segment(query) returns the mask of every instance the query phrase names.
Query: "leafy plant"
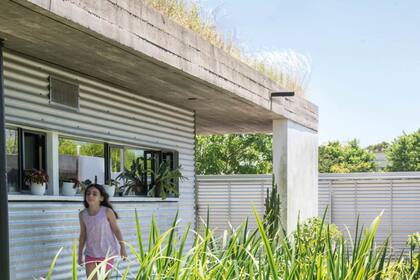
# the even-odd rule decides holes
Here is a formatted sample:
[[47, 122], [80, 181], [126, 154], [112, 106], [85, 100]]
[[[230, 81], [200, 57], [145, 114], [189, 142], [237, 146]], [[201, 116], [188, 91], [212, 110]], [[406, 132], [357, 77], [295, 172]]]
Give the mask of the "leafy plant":
[[124, 183], [120, 188], [120, 192], [124, 194], [128, 194], [133, 191], [136, 195], [146, 195], [147, 191], [146, 176], [147, 176], [146, 171], [144, 167], [144, 161], [142, 157], [138, 157], [132, 161], [130, 168], [125, 168], [121, 173], [116, 179], [117, 180], [122, 179]]
[[272, 187], [271, 192], [267, 188], [267, 195], [265, 201], [265, 203], [264, 226], [267, 232], [268, 238], [274, 238], [278, 232], [278, 231], [283, 229], [281, 223], [281, 206], [280, 195], [278, 191], [278, 187], [275, 181], [274, 174], [272, 177]]
[[73, 184], [73, 188], [78, 190], [79, 192], [83, 192], [90, 183], [91, 185], [91, 181], [87, 179], [88, 180], [82, 181], [81, 181], [76, 178], [67, 178], [62, 180], [62, 182], [74, 183]]
[[169, 165], [165, 160], [159, 166], [157, 170], [155, 171], [152, 170], [152, 174], [154, 175], [154, 183], [150, 190], [148, 191], [148, 195], [152, 197], [161, 197], [162, 199], [166, 199], [167, 195], [170, 194], [178, 195], [177, 184], [178, 180], [182, 180], [186, 179], [181, 172], [181, 166], [171, 169]]
[[105, 184], [109, 186], [115, 186], [117, 189], [119, 186], [120, 182], [116, 179], [110, 179], [106, 181]]
[[34, 184], [39, 184], [48, 183], [49, 179], [49, 177], [46, 172], [42, 170], [33, 169], [31, 170], [26, 170], [25, 172], [24, 181], [29, 184], [36, 183]]
[[[354, 280], [365, 279], [369, 280], [390, 279], [413, 280], [418, 278], [416, 274], [417, 264], [410, 265], [410, 260], [400, 257], [396, 259], [388, 253], [389, 245], [387, 240], [382, 244], [375, 244], [375, 234], [382, 215], [376, 218], [369, 227], [364, 228], [357, 225], [353, 237], [346, 239], [331, 225], [326, 225], [324, 219], [312, 219], [297, 226], [297, 230], [290, 236], [280, 236], [279, 230], [275, 238], [269, 238], [264, 226], [265, 221], [260, 219], [253, 209], [258, 229], [250, 229], [247, 219], [238, 228], [233, 228], [223, 237], [217, 237], [209, 226], [209, 213], [203, 231], [190, 230], [189, 223], [182, 233], [178, 223], [178, 214], [175, 214], [171, 227], [163, 233], [152, 216], [147, 238], [143, 238], [137, 210], [135, 211], [138, 246], [127, 245], [131, 252], [132, 263], [127, 267], [137, 267], [130, 272], [128, 268], [123, 271], [117, 271], [119, 279], [148, 279], [199, 280], [220, 279], [233, 280], [250, 279], [261, 280], [284, 279], [296, 280], [305, 279], [311, 280], [350, 279]], [[94, 271], [98, 280], [103, 280], [111, 274], [105, 270], [106, 262], [101, 262]], [[72, 280], [77, 280], [76, 262], [77, 250], [74, 243], [73, 250]], [[418, 254], [418, 235], [414, 235], [408, 243], [413, 245], [413, 256]], [[56, 259], [55, 257], [47, 276], [51, 276]], [[192, 246], [187, 248], [188, 240], [192, 241]], [[88, 279], [92, 279], [95, 275], [90, 275]]]

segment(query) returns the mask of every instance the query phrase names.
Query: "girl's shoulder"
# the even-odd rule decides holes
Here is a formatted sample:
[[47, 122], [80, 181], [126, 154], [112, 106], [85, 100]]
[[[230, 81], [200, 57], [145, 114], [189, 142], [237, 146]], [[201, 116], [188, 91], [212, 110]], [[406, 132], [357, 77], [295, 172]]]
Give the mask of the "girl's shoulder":
[[79, 211], [79, 217], [83, 217], [87, 212], [87, 209], [85, 208]]

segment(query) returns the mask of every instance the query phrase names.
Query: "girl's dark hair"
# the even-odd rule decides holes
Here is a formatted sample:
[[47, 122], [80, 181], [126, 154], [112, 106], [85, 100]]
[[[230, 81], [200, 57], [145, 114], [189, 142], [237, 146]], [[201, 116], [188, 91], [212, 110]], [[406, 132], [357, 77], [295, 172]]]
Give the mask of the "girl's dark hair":
[[99, 190], [100, 194], [104, 199], [100, 204], [100, 205], [111, 209], [114, 213], [117, 219], [119, 218], [118, 214], [117, 213], [114, 209], [112, 205], [109, 201], [109, 196], [102, 185], [93, 183], [87, 186], [84, 192], [84, 199], [83, 203], [85, 207], [85, 208], [89, 208], [89, 205], [86, 199], [86, 196], [87, 190], [93, 187]]

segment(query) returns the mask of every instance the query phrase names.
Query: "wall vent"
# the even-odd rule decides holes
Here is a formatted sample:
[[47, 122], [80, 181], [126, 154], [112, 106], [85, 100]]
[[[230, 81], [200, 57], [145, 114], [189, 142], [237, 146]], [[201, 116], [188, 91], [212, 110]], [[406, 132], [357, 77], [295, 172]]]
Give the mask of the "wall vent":
[[73, 82], [66, 81], [55, 77], [50, 76], [50, 95], [49, 93], [50, 99], [50, 103], [52, 104], [64, 106], [68, 108], [79, 110], [79, 85]]

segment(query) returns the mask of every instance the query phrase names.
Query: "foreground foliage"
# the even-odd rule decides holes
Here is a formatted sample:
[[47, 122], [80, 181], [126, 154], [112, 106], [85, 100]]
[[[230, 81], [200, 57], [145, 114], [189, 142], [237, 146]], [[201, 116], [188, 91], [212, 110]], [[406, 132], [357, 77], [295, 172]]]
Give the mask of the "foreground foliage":
[[[394, 259], [388, 253], [388, 240], [379, 246], [375, 245], [375, 232], [382, 216], [377, 217], [367, 229], [357, 229], [348, 243], [342, 234], [332, 225], [325, 225], [322, 219], [311, 219], [302, 225], [298, 225], [297, 229], [290, 237], [285, 237], [279, 232], [270, 238], [267, 234], [263, 221], [255, 214], [258, 229], [250, 230], [248, 220], [239, 227], [230, 231], [224, 238], [216, 238], [209, 227], [204, 226], [202, 235], [194, 233], [189, 226], [178, 236], [177, 215], [176, 215], [171, 229], [161, 234], [153, 217], [148, 239], [143, 239], [136, 212], [136, 222], [138, 241], [138, 247], [128, 245], [135, 258], [124, 271], [119, 271], [120, 279], [259, 279], [373, 279], [418, 279], [419, 267], [419, 234], [411, 235], [408, 242], [410, 247], [409, 257]], [[98, 279], [104, 279], [107, 275], [103, 265], [97, 266]], [[77, 279], [76, 266], [76, 246], [75, 244], [73, 259], [73, 279]], [[186, 242], [190, 235], [195, 239], [192, 248], [186, 248]], [[55, 257], [47, 278], [51, 277], [55, 261]]]

